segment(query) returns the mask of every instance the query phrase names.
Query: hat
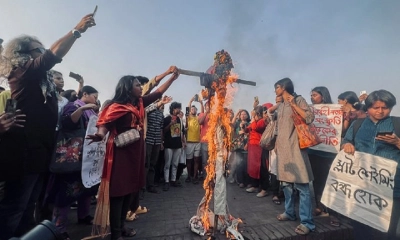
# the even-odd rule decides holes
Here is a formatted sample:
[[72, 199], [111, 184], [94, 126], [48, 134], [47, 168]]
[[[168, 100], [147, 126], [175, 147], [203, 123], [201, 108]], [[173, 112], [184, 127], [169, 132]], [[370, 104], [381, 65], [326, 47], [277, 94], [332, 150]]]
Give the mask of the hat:
[[273, 105], [272, 103], [264, 103], [262, 106], [266, 107], [268, 109], [274, 106]]

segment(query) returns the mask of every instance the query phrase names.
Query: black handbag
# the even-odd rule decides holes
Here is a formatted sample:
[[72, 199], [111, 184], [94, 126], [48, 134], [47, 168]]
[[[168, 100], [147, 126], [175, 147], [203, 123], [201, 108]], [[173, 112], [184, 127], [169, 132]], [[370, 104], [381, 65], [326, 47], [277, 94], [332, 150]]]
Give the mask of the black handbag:
[[58, 174], [63, 174], [67, 173], [80, 172], [82, 167], [82, 155], [84, 140], [86, 133], [83, 122], [83, 116], [80, 119], [80, 127], [74, 130], [62, 129], [58, 132], [57, 139], [56, 148], [51, 161], [50, 166], [50, 172]]

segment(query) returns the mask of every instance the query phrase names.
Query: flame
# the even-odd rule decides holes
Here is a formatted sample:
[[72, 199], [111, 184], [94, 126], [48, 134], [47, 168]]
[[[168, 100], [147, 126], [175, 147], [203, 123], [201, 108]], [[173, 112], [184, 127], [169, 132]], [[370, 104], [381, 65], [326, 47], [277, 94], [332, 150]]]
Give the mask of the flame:
[[[230, 120], [224, 109], [224, 106], [226, 102], [227, 92], [227, 85], [235, 82], [238, 76], [230, 74], [233, 67], [232, 60], [230, 54], [223, 50], [218, 52], [217, 52], [214, 58], [214, 81], [211, 87], [215, 92], [215, 95], [211, 95], [209, 91], [207, 91], [207, 97], [209, 98], [210, 104], [209, 129], [206, 136], [208, 143], [208, 150], [209, 156], [207, 165], [205, 168], [207, 173], [206, 178], [203, 184], [203, 188], [205, 189], [205, 203], [203, 206], [204, 210], [201, 219], [204, 228], [208, 231], [211, 225], [209, 217], [207, 213], [212, 196], [215, 183], [216, 169], [215, 170], [218, 148], [217, 150], [218, 142], [222, 139], [216, 139], [216, 130], [220, 127], [224, 130], [223, 143], [224, 148], [228, 149], [230, 144], [231, 132]], [[224, 159], [224, 166], [228, 158], [227, 154], [227, 150]], [[206, 96], [205, 92], [203, 96]]]

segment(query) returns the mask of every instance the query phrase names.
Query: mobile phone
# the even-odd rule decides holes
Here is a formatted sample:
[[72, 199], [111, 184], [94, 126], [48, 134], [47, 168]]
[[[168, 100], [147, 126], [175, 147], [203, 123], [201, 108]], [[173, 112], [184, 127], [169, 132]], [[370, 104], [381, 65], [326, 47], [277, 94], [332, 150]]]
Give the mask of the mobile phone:
[[361, 90], [359, 96], [362, 96], [363, 94], [367, 94], [367, 91], [365, 90], [362, 91]]
[[186, 107], [186, 116], [188, 116], [190, 112], [190, 108], [188, 107]]
[[194, 96], [194, 101], [198, 102], [199, 100], [199, 96], [200, 95], [196, 94]]
[[391, 135], [394, 133], [392, 132], [378, 132], [377, 131], [376, 136], [380, 136]]
[[98, 8], [98, 6], [96, 5], [92, 15], [94, 15], [92, 17], [94, 18]]
[[82, 77], [78, 74], [71, 72], [69, 73], [69, 77], [73, 78], [77, 81], [79, 81], [81, 78]]
[[258, 103], [259, 100], [258, 96], [255, 96], [254, 99], [255, 103], [257, 101]]
[[13, 99], [8, 99], [7, 98], [6, 103], [5, 111], [8, 115], [9, 113], [12, 117], [15, 116], [16, 112], [17, 104], [17, 100]]

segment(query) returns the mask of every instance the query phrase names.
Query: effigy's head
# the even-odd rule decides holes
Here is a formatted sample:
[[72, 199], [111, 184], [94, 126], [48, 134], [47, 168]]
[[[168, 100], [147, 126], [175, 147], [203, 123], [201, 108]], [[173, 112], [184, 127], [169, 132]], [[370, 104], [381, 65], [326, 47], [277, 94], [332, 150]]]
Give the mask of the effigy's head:
[[215, 74], [219, 77], [217, 78], [222, 78], [224, 79], [229, 77], [231, 69], [234, 68], [230, 54], [226, 51], [224, 50], [223, 50], [216, 52], [216, 53], [214, 57], [214, 65], [215, 69], [214, 74]]

